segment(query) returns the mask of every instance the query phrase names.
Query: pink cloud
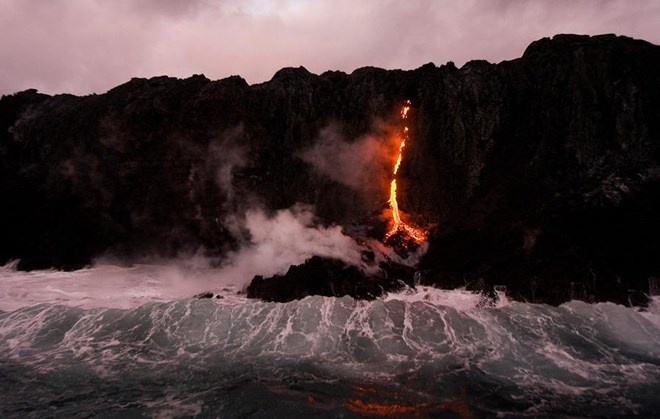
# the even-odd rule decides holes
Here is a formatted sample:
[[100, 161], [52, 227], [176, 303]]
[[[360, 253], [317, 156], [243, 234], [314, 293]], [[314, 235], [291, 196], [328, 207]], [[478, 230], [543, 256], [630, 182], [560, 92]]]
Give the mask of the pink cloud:
[[363, 66], [412, 69], [428, 62], [442, 64], [451, 60], [459, 66], [471, 59], [486, 59], [493, 62], [519, 57], [532, 40], [558, 33], [618, 33], [660, 44], [660, 4], [652, 0], [569, 0], [541, 1], [499, 0], [491, 1], [469, 0], [458, 1], [440, 0], [397, 1], [391, 0], [329, 1], [281, 0], [200, 0], [186, 1], [164, 0], [64, 0], [56, 2], [44, 0], [0, 0], [0, 55], [4, 59], [0, 71], [0, 93], [5, 94], [33, 87], [48, 93], [69, 92], [79, 94], [100, 93], [135, 76], [146, 77], [165, 74], [182, 78], [201, 72], [214, 80], [238, 73], [252, 83], [267, 81], [281, 67], [302, 65], [317, 73], [327, 70], [351, 71]]

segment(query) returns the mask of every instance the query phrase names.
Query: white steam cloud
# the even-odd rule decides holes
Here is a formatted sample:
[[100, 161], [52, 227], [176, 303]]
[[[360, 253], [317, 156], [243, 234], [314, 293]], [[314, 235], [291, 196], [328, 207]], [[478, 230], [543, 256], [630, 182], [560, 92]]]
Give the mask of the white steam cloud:
[[210, 167], [215, 168], [215, 174], [216, 182], [222, 191], [226, 194], [227, 200], [231, 202], [234, 198], [233, 173], [237, 168], [241, 168], [245, 166], [247, 149], [240, 144], [244, 134], [244, 126], [241, 124], [224, 133], [218, 141], [211, 142], [209, 146], [207, 163]]
[[359, 191], [370, 192], [379, 186], [382, 179], [388, 179], [391, 165], [389, 161], [394, 154], [390, 142], [383, 140], [380, 135], [368, 135], [361, 137], [354, 141], [350, 141], [341, 134], [339, 127], [335, 124], [331, 124], [322, 129], [317, 139], [312, 147], [299, 153], [299, 157], [314, 168], [317, 172], [337, 182]]
[[[245, 239], [239, 250], [229, 253], [219, 261], [202, 255], [202, 249], [196, 254], [182, 254], [172, 260], [152, 257], [130, 267], [123, 266], [123, 262], [109, 255], [95, 259], [92, 269], [84, 269], [74, 274], [62, 273], [66, 277], [54, 292], [51, 288], [42, 293], [17, 296], [12, 289], [14, 283], [0, 284], [0, 304], [4, 295], [14, 294], [13, 308], [52, 300], [56, 291], [59, 302], [87, 307], [114, 307], [129, 308], [153, 301], [167, 301], [178, 298], [188, 298], [195, 294], [207, 291], [222, 291], [226, 299], [245, 289], [255, 275], [271, 276], [284, 273], [293, 265], [300, 265], [313, 256], [333, 258], [369, 271], [379, 268], [363, 265], [361, 253], [365, 248], [343, 233], [341, 226], [316, 226], [312, 207], [299, 204], [291, 208], [278, 211], [271, 215], [260, 209], [249, 209], [243, 217], [234, 217], [249, 237]], [[37, 281], [54, 271], [44, 271], [33, 277]], [[5, 271], [15, 272], [14, 265], [6, 265]], [[16, 273], [17, 281], [24, 281], [24, 274]], [[82, 296], [90, 298], [79, 301]]]
[[250, 239], [240, 250], [228, 256], [228, 264], [224, 266], [222, 273], [246, 284], [255, 275], [271, 276], [285, 273], [291, 265], [300, 265], [313, 256], [319, 256], [338, 259], [348, 264], [361, 266], [361, 247], [349, 236], [344, 235], [340, 226], [314, 227], [314, 215], [310, 207], [299, 205], [289, 209], [279, 211], [270, 217], [260, 210], [251, 210], [246, 213], [245, 226], [250, 234]]

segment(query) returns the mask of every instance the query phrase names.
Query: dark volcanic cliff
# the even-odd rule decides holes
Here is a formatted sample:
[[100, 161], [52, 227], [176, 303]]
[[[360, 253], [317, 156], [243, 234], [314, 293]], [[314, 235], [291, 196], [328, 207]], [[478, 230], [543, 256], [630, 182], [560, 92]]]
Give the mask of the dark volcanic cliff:
[[226, 217], [257, 204], [272, 210], [290, 207], [298, 202], [313, 204], [321, 221], [346, 225], [369, 224], [378, 232], [377, 214], [386, 206], [386, 194], [365, 193], [338, 183], [312, 169], [299, 155], [313, 145], [325, 127], [332, 126], [349, 141], [379, 129], [379, 121], [394, 121], [402, 101], [411, 99], [410, 138], [399, 176], [399, 205], [423, 225], [432, 227], [429, 250], [419, 267], [418, 279], [441, 286], [459, 286], [476, 282], [508, 285], [511, 295], [533, 301], [558, 302], [571, 298], [628, 302], [628, 290], [646, 291], [648, 277], [660, 274], [660, 166], [660, 47], [641, 41], [612, 35], [595, 37], [562, 35], [532, 43], [520, 59], [494, 64], [475, 60], [458, 69], [452, 63], [439, 67], [429, 64], [412, 71], [389, 71], [373, 68], [362, 68], [349, 75], [337, 71], [314, 75], [302, 68], [281, 69], [269, 82], [249, 87], [239, 76], [213, 82], [200, 75], [183, 80], [170, 78], [134, 79], [103, 94], [81, 97], [66, 95], [49, 96], [27, 91], [0, 99], [0, 231], [0, 263], [19, 258], [23, 268], [80, 266], [106, 251], [125, 258], [153, 252], [165, 256], [203, 246], [210, 254], [220, 254], [236, 245]]

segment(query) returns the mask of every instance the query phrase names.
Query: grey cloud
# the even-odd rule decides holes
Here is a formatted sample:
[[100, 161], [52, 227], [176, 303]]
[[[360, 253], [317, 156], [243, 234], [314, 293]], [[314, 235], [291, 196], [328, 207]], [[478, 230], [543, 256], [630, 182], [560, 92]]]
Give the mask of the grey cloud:
[[182, 77], [201, 72], [214, 79], [240, 73], [250, 84], [268, 80], [281, 67], [302, 65], [316, 73], [331, 69], [350, 71], [366, 65], [410, 69], [430, 61], [441, 64], [451, 60], [459, 65], [471, 59], [485, 59], [495, 62], [520, 56], [530, 41], [558, 33], [617, 33], [660, 43], [660, 3], [653, 0], [544, 0], [534, 1], [512, 0], [419, 0], [415, 1], [363, 0], [306, 1], [302, 0], [189, 0], [60, 0], [0, 0], [0, 56], [4, 57], [0, 70], [0, 95], [32, 87], [48, 93], [69, 92], [79, 94], [102, 92], [135, 76], [146, 77], [163, 74]]
[[[124, 0], [128, 7], [132, 7], [135, 13], [144, 13], [152, 15], [159, 15], [178, 19], [184, 17], [188, 17], [202, 11], [212, 4], [206, 0]], [[112, 3], [118, 0], [104, 0]]]

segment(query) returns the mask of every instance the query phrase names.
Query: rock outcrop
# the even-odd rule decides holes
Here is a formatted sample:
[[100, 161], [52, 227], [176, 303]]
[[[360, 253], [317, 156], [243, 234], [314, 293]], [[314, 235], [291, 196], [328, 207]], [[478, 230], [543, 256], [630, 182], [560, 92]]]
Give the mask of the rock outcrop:
[[252, 298], [259, 298], [267, 301], [284, 302], [303, 298], [310, 295], [317, 295], [333, 297], [351, 296], [360, 299], [374, 299], [388, 292], [397, 291], [403, 287], [405, 282], [380, 276], [369, 276], [357, 267], [348, 265], [341, 261], [314, 256], [301, 265], [291, 266], [284, 275], [278, 275], [268, 278], [257, 276], [253, 279], [247, 289], [247, 297]]
[[430, 63], [412, 71], [363, 68], [348, 74], [330, 71], [317, 76], [302, 68], [283, 68], [267, 83], [250, 86], [239, 76], [213, 82], [200, 75], [183, 80], [165, 77], [134, 79], [103, 94], [80, 97], [68, 95], [46, 96], [30, 90], [0, 99], [0, 263], [19, 258], [23, 269], [46, 267], [75, 268], [108, 251], [125, 259], [153, 253], [166, 256], [201, 247], [214, 256], [237, 247], [235, 232], [225, 220], [257, 203], [268, 210], [288, 208], [299, 202], [314, 205], [321, 222], [341, 224], [350, 232], [365, 227], [376, 237], [384, 231], [377, 215], [386, 207], [387, 193], [366, 193], [325, 176], [299, 156], [315, 144], [322, 130], [331, 125], [348, 143], [383, 129], [383, 122], [395, 121], [401, 103], [408, 98], [413, 105], [409, 115], [410, 139], [397, 179], [399, 206], [419, 224], [430, 229], [429, 250], [418, 267], [423, 282], [449, 288], [477, 283], [506, 285], [512, 297], [537, 302], [559, 303], [572, 298], [629, 302], [629, 290], [646, 293], [648, 277], [660, 274], [660, 165], [660, 47], [645, 42], [612, 35], [595, 36], [560, 35], [533, 42], [519, 59], [495, 64], [474, 60], [457, 69], [452, 63], [438, 67]]

